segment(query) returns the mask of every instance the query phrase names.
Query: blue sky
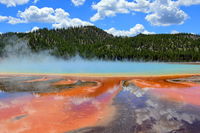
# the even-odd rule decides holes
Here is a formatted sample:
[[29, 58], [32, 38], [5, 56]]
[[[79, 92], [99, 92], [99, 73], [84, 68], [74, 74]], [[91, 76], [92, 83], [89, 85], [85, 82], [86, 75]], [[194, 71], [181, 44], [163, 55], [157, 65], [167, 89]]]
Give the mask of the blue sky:
[[9, 32], [25, 32], [30, 31], [34, 28], [35, 30], [46, 27], [50, 29], [53, 28], [67, 28], [71, 26], [90, 25], [94, 25], [114, 35], [118, 35], [133, 36], [139, 33], [144, 33], [148, 34], [155, 33], [166, 33], [187, 32], [191, 33], [200, 34], [199, 28], [200, 20], [199, 14], [200, 10], [200, 0], [38, 0], [37, 2], [33, 0], [0, 0], [0, 33]]

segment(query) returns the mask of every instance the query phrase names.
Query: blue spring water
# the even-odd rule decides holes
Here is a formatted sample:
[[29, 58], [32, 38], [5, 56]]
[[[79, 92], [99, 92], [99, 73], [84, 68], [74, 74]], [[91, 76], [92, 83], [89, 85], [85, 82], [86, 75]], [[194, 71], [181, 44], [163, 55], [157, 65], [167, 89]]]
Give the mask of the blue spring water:
[[6, 72], [13, 73], [11, 72], [20, 73], [54, 73], [63, 74], [65, 73], [70, 74], [74, 73], [87, 74], [129, 74], [146, 75], [150, 75], [171, 74], [199, 74], [200, 72], [200, 65], [178, 64], [163, 63], [155, 62], [140, 62], [118, 61], [107, 61], [91, 60], [93, 61], [87, 60], [72, 60], [66, 61], [62, 60], [58, 60], [54, 59], [56, 60], [33, 61], [25, 60], [16, 60], [4, 62], [0, 62], [0, 72]]

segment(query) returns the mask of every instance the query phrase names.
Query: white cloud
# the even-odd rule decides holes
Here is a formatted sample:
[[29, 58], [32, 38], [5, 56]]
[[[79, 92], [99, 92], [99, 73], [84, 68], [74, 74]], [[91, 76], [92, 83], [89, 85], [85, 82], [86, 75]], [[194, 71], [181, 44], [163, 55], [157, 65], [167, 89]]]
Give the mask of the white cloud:
[[66, 19], [65, 21], [65, 19], [52, 25], [54, 28], [61, 28], [74, 27], [83, 26], [92, 25], [94, 25], [88, 22], [84, 21], [83, 21], [78, 18], [74, 18], [72, 19]]
[[24, 23], [24, 21], [19, 18], [16, 18], [9, 16], [7, 20], [9, 21], [7, 22], [11, 24]]
[[178, 0], [176, 3], [177, 5], [182, 6], [188, 6], [200, 4], [200, 0]]
[[150, 13], [144, 18], [148, 21], [153, 25], [160, 26], [167, 26], [177, 24], [183, 24], [184, 22], [188, 17], [188, 16], [184, 11], [180, 9], [180, 5], [181, 6], [183, 5], [177, 4], [177, 1], [167, 0], [155, 0], [154, 2], [150, 3], [149, 7], [150, 7], [149, 11]]
[[183, 11], [178, 8], [179, 7], [174, 6], [174, 2], [173, 2], [170, 0], [156, 0], [156, 1], [150, 4], [151, 8], [151, 10], [150, 8], [151, 13], [147, 15], [145, 19], [151, 23], [152, 25], [161, 26], [167, 26], [175, 24], [183, 24], [184, 22], [188, 17], [188, 15]]
[[24, 11], [19, 11], [16, 18], [11, 16], [7, 17], [8, 23], [12, 24], [25, 23], [30, 23], [34, 22], [39, 23], [50, 23], [55, 28], [63, 28], [79, 26], [88, 25], [92, 25], [91, 23], [84, 21], [81, 20], [77, 18], [70, 18], [70, 17], [69, 13], [64, 11], [63, 9], [59, 8], [55, 9], [47, 7], [41, 8], [39, 8], [35, 6], [31, 6]]
[[31, 31], [32, 32], [36, 31], [40, 29], [40, 28], [36, 26], [32, 28]]
[[6, 16], [0, 16], [0, 22], [2, 22], [8, 20], [8, 17]]
[[106, 18], [104, 17], [114, 16], [118, 13], [131, 13], [129, 12], [133, 10], [137, 11], [146, 12], [148, 11], [146, 9], [149, 4], [149, 2], [145, 0], [136, 0], [136, 2], [129, 2], [125, 0], [101, 0], [99, 3], [91, 5], [94, 10], [97, 10], [97, 12], [92, 18], [91, 16], [91, 21], [96, 21], [98, 20]]
[[173, 30], [172, 29], [171, 34], [176, 34], [181, 33], [175, 30]]
[[8, 7], [11, 7], [19, 5], [21, 5], [25, 4], [29, 2], [29, 0], [0, 0], [1, 5], [2, 4], [4, 4]]
[[[34, 22], [39, 22], [50, 23], [55, 21], [56, 17], [55, 18], [56, 13], [54, 13], [58, 10], [61, 10], [59, 9], [54, 10], [53, 8], [50, 8], [46, 7], [42, 8], [41, 9], [35, 6], [31, 6], [28, 8], [23, 12], [19, 11], [17, 16], [18, 16], [20, 20], [19, 23], [25, 22], [23, 23]], [[67, 15], [69, 14], [67, 13], [66, 13]], [[17, 20], [16, 23], [18, 23]], [[13, 24], [15, 24], [14, 22]]]
[[33, 3], [35, 4], [40, 0], [34, 0]]
[[71, 1], [75, 6], [79, 6], [84, 4], [85, 2], [85, 0], [71, 0]]
[[111, 28], [107, 30], [105, 30], [106, 32], [115, 36], [134, 36], [140, 33], [147, 34], [154, 34], [154, 32], [150, 32], [146, 30], [145, 30], [144, 26], [140, 24], [136, 24], [135, 26], [126, 31], [127, 30], [118, 30], [114, 28]]
[[103, 19], [106, 17], [109, 17], [114, 16], [119, 13], [124, 14], [128, 13], [141, 12], [146, 14], [148, 15], [144, 18], [148, 21], [153, 25], [160, 26], [167, 26], [177, 24], [183, 24], [184, 22], [188, 17], [188, 16], [184, 11], [179, 8], [182, 6], [188, 6], [198, 4], [200, 4], [200, 0], [176, 0], [178, 1], [170, 0], [137, 0], [130, 2], [126, 0], [101, 0], [101, 1], [97, 3], [92, 5], [92, 9], [97, 10], [97, 13], [91, 17], [91, 21], [95, 21]]

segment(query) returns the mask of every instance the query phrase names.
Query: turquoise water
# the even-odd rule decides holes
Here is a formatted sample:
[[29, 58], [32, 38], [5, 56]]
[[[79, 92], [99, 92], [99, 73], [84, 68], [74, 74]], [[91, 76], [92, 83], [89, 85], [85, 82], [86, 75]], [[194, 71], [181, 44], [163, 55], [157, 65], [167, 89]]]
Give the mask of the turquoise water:
[[170, 74], [199, 74], [200, 72], [200, 65], [178, 64], [172, 64], [153, 62], [131, 62], [111, 61], [101, 61], [95, 60], [91, 61], [87, 60], [69, 60], [71, 61], [57, 60], [34, 61], [22, 60], [14, 60], [12, 61], [8, 61], [0, 62], [0, 72], [6, 72], [27, 73], [59, 73], [57, 74], [64, 73], [86, 73], [91, 74], [89, 73], [96, 74], [136, 74], [149, 75]]

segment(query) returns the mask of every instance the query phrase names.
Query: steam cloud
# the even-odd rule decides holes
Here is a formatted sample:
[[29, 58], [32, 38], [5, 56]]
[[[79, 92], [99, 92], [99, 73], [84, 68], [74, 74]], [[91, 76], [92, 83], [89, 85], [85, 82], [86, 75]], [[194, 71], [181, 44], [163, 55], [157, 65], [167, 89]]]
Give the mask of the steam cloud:
[[63, 62], [63, 60], [62, 60], [50, 55], [50, 51], [43, 51], [36, 53], [32, 52], [32, 51], [28, 44], [28, 41], [23, 39], [20, 39], [16, 36], [12, 36], [12, 37], [5, 41], [6, 45], [4, 49], [3, 50], [3, 55], [0, 59], [0, 72], [41, 72], [46, 69], [47, 69], [57, 62]]
[[195, 73], [193, 72], [199, 73], [200, 66], [196, 65], [191, 65], [169, 64], [154, 62], [140, 62], [118, 61], [106, 61], [94, 59], [90, 60], [83, 59], [79, 56], [74, 57], [68, 60], [66, 60], [52, 56], [50, 53], [53, 51], [43, 51], [36, 53], [32, 52], [32, 51], [28, 44], [28, 40], [20, 39], [16, 35], [5, 41], [6, 46], [3, 50], [3, 56], [0, 57], [0, 73], [13, 73], [11, 72], [18, 73], [63, 73], [97, 73], [101, 74], [103, 73], [122, 74], [120, 73], [129, 74], [162, 74], [187, 73]]

